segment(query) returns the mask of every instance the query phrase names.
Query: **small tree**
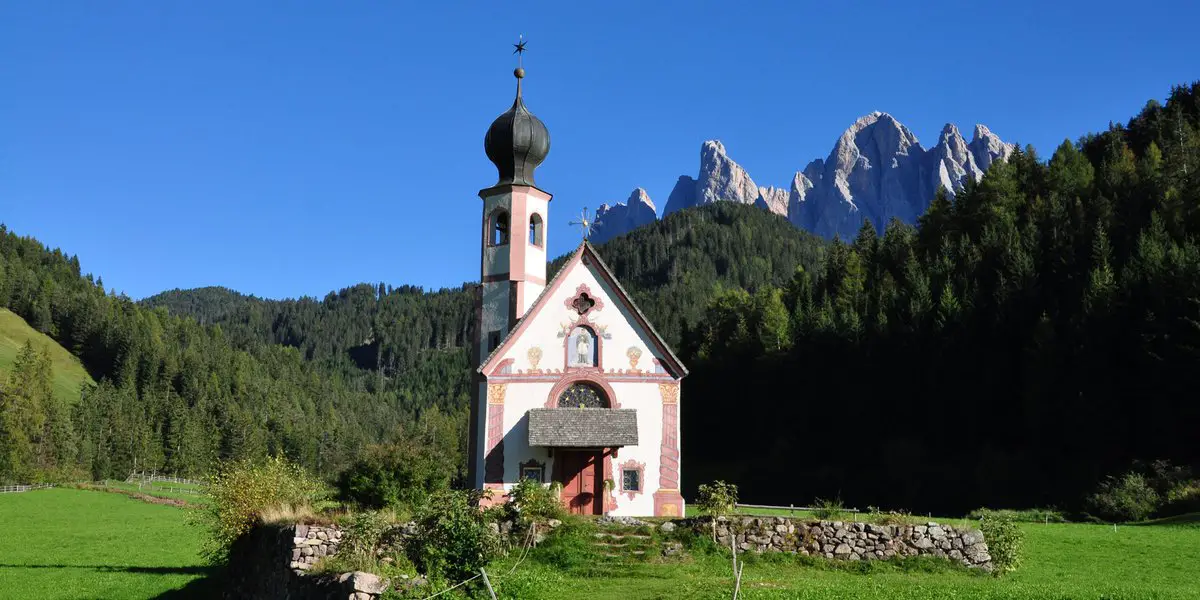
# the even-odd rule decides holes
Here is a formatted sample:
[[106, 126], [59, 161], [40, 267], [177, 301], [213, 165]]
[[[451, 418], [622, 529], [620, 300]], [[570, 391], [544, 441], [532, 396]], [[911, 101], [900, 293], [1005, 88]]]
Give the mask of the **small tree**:
[[738, 490], [736, 485], [719, 480], [709, 484], [699, 485], [696, 503], [700, 511], [709, 516], [711, 521], [713, 539], [716, 543], [716, 522], [719, 517], [724, 517], [733, 514], [738, 500]]
[[1110, 477], [1100, 484], [1098, 491], [1087, 499], [1088, 509], [1102, 518], [1112, 521], [1140, 521], [1149, 517], [1159, 508], [1160, 496], [1150, 485], [1142, 474], [1131, 471], [1118, 478]]
[[428, 575], [439, 575], [455, 580], [462, 580], [471, 576], [488, 563], [498, 548], [498, 542], [485, 521], [484, 512], [477, 507], [477, 497], [466, 491], [443, 491], [431, 496], [428, 503], [418, 511], [416, 518], [417, 533], [409, 541], [406, 546], [409, 557], [417, 568]]
[[1019, 526], [1015, 523], [1011, 514], [993, 511], [983, 511], [980, 520], [980, 525], [997, 576], [1016, 570], [1020, 565], [1022, 558], [1024, 535]]
[[233, 542], [262, 520], [265, 512], [282, 509], [289, 511], [310, 507], [327, 495], [327, 489], [322, 483], [298, 465], [280, 455], [260, 461], [242, 460], [222, 464], [216, 474], [209, 478], [206, 487], [210, 500], [197, 514], [199, 521], [209, 529], [210, 537], [204, 552], [216, 563], [225, 559]]

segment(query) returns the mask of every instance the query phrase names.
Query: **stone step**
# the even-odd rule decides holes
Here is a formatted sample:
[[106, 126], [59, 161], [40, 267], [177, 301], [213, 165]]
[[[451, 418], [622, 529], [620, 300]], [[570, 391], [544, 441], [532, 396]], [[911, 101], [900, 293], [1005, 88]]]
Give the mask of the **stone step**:
[[639, 534], [618, 534], [602, 532], [598, 532], [593, 534], [595, 538], [600, 539], [608, 538], [620, 540], [624, 539], [647, 540], [651, 539], [649, 535]]

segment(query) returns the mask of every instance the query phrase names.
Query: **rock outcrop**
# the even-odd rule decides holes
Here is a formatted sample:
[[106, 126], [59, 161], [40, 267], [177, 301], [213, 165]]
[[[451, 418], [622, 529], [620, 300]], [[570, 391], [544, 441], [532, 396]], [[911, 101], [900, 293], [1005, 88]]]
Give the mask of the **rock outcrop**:
[[[682, 209], [724, 201], [755, 205], [786, 218], [799, 227], [827, 238], [853, 238], [866, 218], [881, 232], [892, 217], [911, 224], [924, 212], [940, 187], [952, 197], [964, 188], [968, 180], [978, 180], [995, 160], [1006, 160], [1015, 149], [982, 125], [976, 125], [969, 144], [954, 124], [944, 126], [936, 145], [926, 151], [912, 131], [886, 112], [874, 112], [858, 119], [840, 136], [826, 160], [816, 159], [795, 175], [788, 189], [756, 185], [746, 170], [729, 157], [722, 142], [712, 140], [702, 143], [698, 175], [679, 177], [667, 201], [663, 216]], [[632, 219], [633, 210], [619, 206], [601, 208], [613, 216], [595, 241], [604, 241], [650, 222], [644, 210]], [[632, 196], [627, 206], [635, 204]]]
[[601, 205], [595, 214], [595, 226], [590, 239], [595, 243], [602, 243], [644, 225], [654, 222], [657, 218], [656, 207], [645, 190], [641, 188], [636, 188], [625, 203], [617, 203], [611, 206], [606, 203]]

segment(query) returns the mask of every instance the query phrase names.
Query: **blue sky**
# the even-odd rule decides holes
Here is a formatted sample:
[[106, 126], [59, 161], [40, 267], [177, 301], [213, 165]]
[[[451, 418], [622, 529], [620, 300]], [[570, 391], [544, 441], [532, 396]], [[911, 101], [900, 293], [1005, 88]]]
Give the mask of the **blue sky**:
[[521, 32], [528, 38], [526, 101], [552, 132], [552, 151], [538, 173], [539, 184], [553, 195], [548, 236], [553, 256], [571, 250], [580, 238], [567, 224], [581, 207], [622, 200], [636, 187], [645, 187], [661, 210], [677, 176], [696, 173], [701, 141], [717, 137], [760, 185], [783, 185], [812, 158], [826, 157], [838, 135], [858, 117], [874, 110], [889, 111], [931, 146], [944, 123], [955, 122], [967, 133], [979, 121], [1007, 140], [1033, 145], [1045, 156], [1060, 142], [1132, 117], [1149, 98], [1165, 98], [1171, 85], [1200, 78], [1197, 3], [979, 2], [668, 3], [664, 2], [272, 2], [142, 1], [0, 3], [0, 222], [80, 257], [85, 269], [136, 299], [169, 288], [221, 285], [266, 297], [316, 296], [361, 281], [444, 287], [478, 278], [479, 191], [497, 177], [481, 148], [485, 128], [512, 103], [512, 43]]

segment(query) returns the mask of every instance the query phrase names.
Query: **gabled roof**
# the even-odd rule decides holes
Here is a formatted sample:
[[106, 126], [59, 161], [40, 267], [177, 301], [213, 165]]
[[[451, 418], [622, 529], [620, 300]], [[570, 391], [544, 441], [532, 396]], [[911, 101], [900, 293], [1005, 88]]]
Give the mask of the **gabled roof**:
[[486, 374], [494, 367], [500, 356], [504, 354], [525, 329], [533, 316], [537, 314], [561, 284], [566, 274], [586, 259], [597, 267], [596, 272], [614, 291], [617, 299], [629, 309], [637, 323], [650, 337], [655, 346], [668, 364], [664, 365], [677, 378], [681, 378], [689, 374], [687, 370], [629, 295], [589, 241], [584, 240], [564, 265], [547, 284], [541, 293], [518, 323], [480, 365], [477, 372]]

